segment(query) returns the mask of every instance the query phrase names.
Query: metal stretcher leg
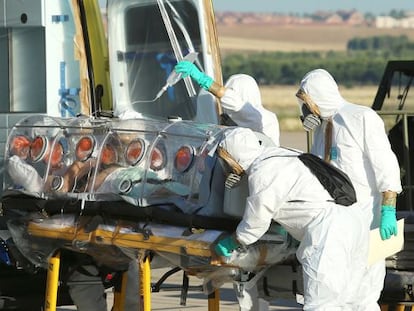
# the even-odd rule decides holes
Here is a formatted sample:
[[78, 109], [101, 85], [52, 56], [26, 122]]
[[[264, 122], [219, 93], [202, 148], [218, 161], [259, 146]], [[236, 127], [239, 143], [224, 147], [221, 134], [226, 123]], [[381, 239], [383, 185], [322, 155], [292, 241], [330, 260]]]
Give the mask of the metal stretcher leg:
[[59, 283], [60, 258], [60, 253], [58, 252], [49, 259], [47, 275], [46, 293], [45, 302], [45, 311], [56, 311], [57, 298]]
[[208, 295], [208, 311], [219, 311], [220, 307], [219, 303], [220, 301], [220, 297], [219, 290], [215, 290], [214, 292]]
[[147, 256], [142, 260], [140, 262], [140, 266], [139, 264], [140, 270], [140, 296], [142, 297], [143, 303], [143, 311], [151, 311], [151, 278], [150, 261], [148, 256]]
[[183, 274], [183, 280], [181, 293], [180, 298], [180, 305], [184, 306], [186, 305], [186, 301], [188, 293], [189, 285], [189, 278], [186, 273], [185, 271]]
[[128, 283], [128, 273], [123, 271], [121, 285], [119, 289], [115, 288], [114, 293], [114, 298], [113, 311], [124, 311], [125, 300], [127, 281]]

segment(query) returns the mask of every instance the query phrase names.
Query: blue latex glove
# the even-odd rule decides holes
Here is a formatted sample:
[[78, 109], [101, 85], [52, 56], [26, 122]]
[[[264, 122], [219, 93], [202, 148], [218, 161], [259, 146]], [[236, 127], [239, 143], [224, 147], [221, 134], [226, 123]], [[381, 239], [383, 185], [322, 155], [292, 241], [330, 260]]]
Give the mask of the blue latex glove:
[[199, 84], [199, 86], [208, 91], [214, 81], [212, 78], [206, 75], [197, 68], [192, 62], [186, 61], [180, 61], [174, 68], [177, 73], [181, 73], [184, 77], [190, 76], [191, 78]]
[[381, 216], [380, 229], [380, 233], [382, 240], [384, 240], [388, 239], [393, 235], [397, 236], [397, 226], [396, 211], [395, 207], [388, 205], [383, 205], [381, 208]]
[[218, 241], [215, 247], [215, 252], [220, 256], [228, 257], [231, 256], [231, 252], [236, 249], [240, 246], [233, 236], [229, 236], [227, 237], [222, 239]]

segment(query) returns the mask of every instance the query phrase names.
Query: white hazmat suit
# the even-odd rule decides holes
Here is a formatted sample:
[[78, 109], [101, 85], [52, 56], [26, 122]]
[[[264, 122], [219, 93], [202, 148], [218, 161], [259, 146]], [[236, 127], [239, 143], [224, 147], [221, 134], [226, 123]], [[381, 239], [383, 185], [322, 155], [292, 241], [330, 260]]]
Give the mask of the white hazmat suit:
[[189, 76], [198, 83], [201, 87], [214, 95], [221, 100], [221, 104], [224, 113], [228, 115], [238, 126], [252, 129], [257, 132], [265, 134], [273, 141], [276, 146], [279, 146], [279, 125], [276, 115], [262, 106], [260, 91], [258, 86], [254, 78], [245, 74], [235, 74], [230, 77], [224, 86], [214, 81], [213, 79], [202, 72], [191, 62], [183, 60], [178, 63], [175, 67], [175, 71], [182, 74], [185, 77]]
[[273, 219], [285, 228], [293, 237], [301, 242], [296, 255], [303, 267], [304, 285], [304, 310], [365, 310], [357, 308], [360, 300], [359, 285], [365, 272], [368, 248], [368, 228], [364, 222], [361, 207], [356, 203], [351, 206], [336, 205], [330, 195], [305, 165], [297, 157], [297, 153], [276, 147], [262, 148], [252, 130], [238, 128], [226, 133], [224, 140], [220, 143], [220, 147], [226, 150], [245, 171], [248, 177], [249, 191], [244, 215], [236, 230], [236, 238], [240, 244], [248, 245], [254, 243], [264, 235]]
[[264, 134], [270, 138], [276, 146], [280, 146], [279, 137], [280, 136], [278, 119], [274, 113], [264, 108], [262, 104], [260, 90], [254, 78], [245, 74], [234, 74], [226, 81], [224, 95], [221, 99], [221, 105], [225, 113], [229, 115], [232, 120], [240, 127], [245, 127]]
[[[239, 126], [251, 129], [257, 132], [262, 133], [269, 137], [272, 143], [276, 146], [280, 146], [280, 133], [278, 120], [275, 114], [263, 107], [261, 97], [260, 90], [257, 83], [253, 77], [245, 74], [235, 74], [230, 76], [225, 85], [224, 95], [220, 100], [223, 111]], [[269, 303], [263, 299], [258, 297], [257, 287], [253, 287], [250, 291], [245, 288], [242, 295], [238, 297], [240, 307], [241, 311], [265, 311], [269, 309]]]
[[[300, 87], [310, 98], [319, 109], [322, 120], [322, 125], [316, 128], [314, 132], [312, 152], [323, 159], [325, 151], [325, 130], [328, 123], [327, 119], [332, 118], [332, 138], [331, 147], [329, 151], [330, 163], [342, 170], [349, 176], [356, 190], [358, 204], [363, 211], [365, 223], [368, 228], [378, 228], [380, 220], [382, 193], [386, 191], [401, 193], [400, 171], [397, 159], [391, 148], [387, 137], [382, 119], [370, 108], [349, 103], [340, 94], [337, 84], [332, 76], [326, 71], [322, 69], [316, 69], [306, 74], [301, 82]], [[364, 283], [361, 289], [365, 291], [364, 299], [361, 303], [365, 305], [365, 310], [375, 311], [380, 309], [377, 302], [382, 291], [385, 274], [385, 261], [382, 261], [371, 267], [364, 279]]]

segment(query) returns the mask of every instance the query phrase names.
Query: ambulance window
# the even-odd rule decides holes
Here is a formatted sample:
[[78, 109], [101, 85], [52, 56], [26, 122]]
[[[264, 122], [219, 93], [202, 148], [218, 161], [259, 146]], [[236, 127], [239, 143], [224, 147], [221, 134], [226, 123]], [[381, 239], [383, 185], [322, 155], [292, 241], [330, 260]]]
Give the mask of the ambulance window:
[[[127, 11], [126, 16], [126, 41], [129, 46], [139, 46], [143, 50], [151, 49], [154, 50], [164, 49], [171, 50], [171, 44], [157, 3], [135, 7]], [[194, 41], [200, 43], [200, 34], [198, 24], [198, 14], [194, 6], [191, 1], [172, 1], [164, 5], [169, 15], [172, 27], [177, 38], [181, 45], [185, 48], [191, 42], [185, 43], [184, 33], [182, 30], [184, 29], [194, 45]]]
[[[129, 96], [135, 110], [147, 114], [165, 117], [173, 115], [178, 115], [184, 119], [191, 119], [196, 115], [195, 106], [189, 97], [184, 81], [181, 81], [166, 91], [160, 99], [155, 102], [150, 102], [166, 82], [168, 76], [176, 64], [175, 52], [180, 51], [184, 57], [189, 51], [194, 50], [202, 55], [201, 39], [198, 18], [198, 13], [193, 1], [183, 0], [165, 1], [165, 8], [176, 39], [171, 41], [167, 31], [168, 26], [162, 16], [161, 11], [156, 1], [143, 5], [129, 8], [125, 15], [125, 36], [127, 51], [123, 56], [127, 66]], [[194, 84], [194, 88], [198, 91], [198, 86]], [[200, 64], [201, 56], [197, 62]]]

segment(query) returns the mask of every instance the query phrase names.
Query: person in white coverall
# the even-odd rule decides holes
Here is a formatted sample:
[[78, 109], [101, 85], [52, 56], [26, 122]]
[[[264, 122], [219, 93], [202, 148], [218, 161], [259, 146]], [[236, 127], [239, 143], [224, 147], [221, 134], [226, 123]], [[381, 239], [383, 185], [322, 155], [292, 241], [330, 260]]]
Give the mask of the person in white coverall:
[[229, 164], [233, 172], [244, 173], [248, 176], [249, 194], [244, 215], [234, 234], [218, 241], [214, 249], [219, 256], [228, 256], [238, 247], [251, 245], [260, 239], [268, 229], [273, 219], [286, 229], [300, 244], [296, 255], [303, 267], [304, 287], [304, 310], [367, 310], [358, 308], [360, 301], [358, 284], [362, 281], [367, 261], [369, 229], [365, 225], [361, 206], [357, 203], [350, 206], [335, 205], [331, 196], [309, 169], [298, 157], [298, 153], [278, 147], [264, 147], [259, 143], [255, 134], [250, 129], [237, 128], [227, 131], [217, 150], [218, 155]]
[[[347, 102], [341, 95], [334, 79], [326, 70], [316, 69], [306, 74], [300, 84], [300, 88], [296, 95], [299, 100], [305, 129], [314, 130], [312, 152], [345, 172], [349, 177], [355, 188], [358, 202], [364, 213], [364, 218], [367, 228], [379, 228], [382, 240], [388, 239], [392, 235], [403, 234], [403, 232], [397, 232], [396, 213], [396, 196], [402, 191], [398, 161], [392, 150], [386, 134], [383, 121], [371, 108]], [[364, 293], [362, 304], [366, 306], [363, 310], [375, 311], [380, 310], [378, 300], [383, 287], [385, 275], [385, 261], [381, 261], [371, 267], [363, 281], [361, 289]]]
[[[210, 77], [201, 72], [192, 62], [182, 61], [175, 66], [175, 71], [183, 74], [184, 77], [189, 76], [197, 82], [200, 86], [220, 99], [222, 109], [237, 126], [249, 128], [257, 132], [265, 134], [275, 146], [280, 146], [280, 134], [279, 123], [276, 114], [263, 107], [261, 97], [259, 86], [254, 78], [245, 74], [235, 74], [229, 77], [224, 86], [217, 83]], [[269, 307], [269, 303], [265, 300], [258, 297], [257, 287], [255, 286], [248, 290], [244, 289], [242, 294], [237, 296], [241, 311], [266, 311]]]
[[[238, 126], [245, 127], [264, 134], [272, 141], [275, 146], [280, 146], [279, 136], [280, 137], [279, 123], [276, 114], [264, 108], [262, 104], [260, 90], [257, 83], [253, 77], [245, 74], [236, 74], [229, 77], [224, 86], [224, 94], [220, 99], [223, 110]], [[269, 303], [264, 299], [258, 297], [258, 290], [256, 285], [249, 289], [244, 288], [242, 294], [237, 296], [241, 311], [267, 311], [269, 308]]]
[[201, 72], [192, 62], [182, 61], [175, 66], [175, 71], [183, 74], [184, 77], [189, 76], [197, 82], [200, 86], [220, 99], [221, 105], [224, 113], [228, 115], [234, 123], [241, 127], [245, 127], [264, 134], [271, 139], [276, 146], [280, 145], [279, 139], [280, 133], [278, 120], [276, 115], [272, 112], [264, 108], [262, 104], [260, 90], [254, 78], [245, 74], [236, 74], [231, 76], [223, 86], [217, 83], [210, 77]]

